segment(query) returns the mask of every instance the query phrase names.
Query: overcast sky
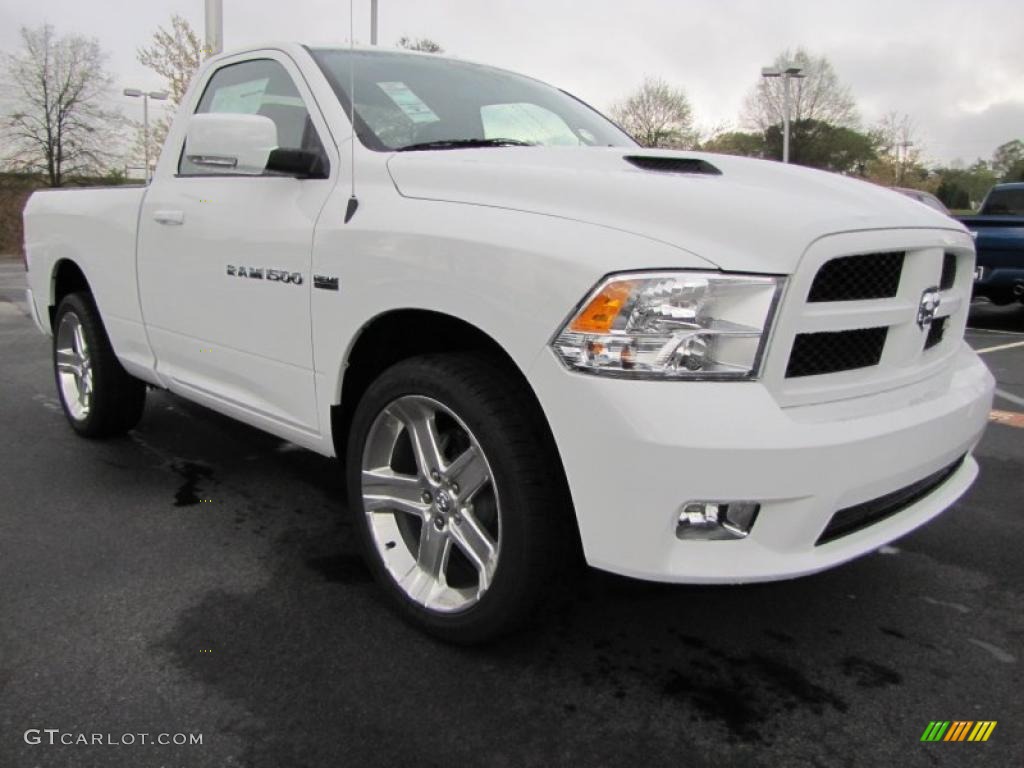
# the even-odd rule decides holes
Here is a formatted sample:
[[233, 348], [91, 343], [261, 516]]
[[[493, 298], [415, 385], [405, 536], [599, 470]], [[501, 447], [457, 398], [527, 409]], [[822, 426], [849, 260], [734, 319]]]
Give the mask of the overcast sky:
[[[659, 75], [687, 91], [701, 126], [736, 123], [745, 96], [765, 66], [783, 49], [801, 46], [831, 59], [841, 80], [851, 86], [866, 127], [892, 109], [913, 115], [927, 159], [938, 162], [989, 156], [998, 144], [1024, 136], [1024, 4], [1021, 0], [799, 0], [381, 0], [381, 43], [392, 45], [401, 35], [428, 36], [442, 43], [451, 54], [520, 71], [569, 90], [603, 110], [640, 83], [646, 74]], [[95, 36], [110, 55], [110, 67], [120, 87], [160, 88], [162, 81], [135, 61], [135, 50], [177, 11], [202, 33], [204, 0], [32, 0], [0, 0], [0, 50], [11, 51], [18, 46], [18, 27], [50, 22], [61, 32]], [[225, 48], [288, 38], [317, 44], [346, 42], [349, 37], [348, 0], [224, 0]], [[356, 0], [356, 41], [369, 42], [368, 0]]]

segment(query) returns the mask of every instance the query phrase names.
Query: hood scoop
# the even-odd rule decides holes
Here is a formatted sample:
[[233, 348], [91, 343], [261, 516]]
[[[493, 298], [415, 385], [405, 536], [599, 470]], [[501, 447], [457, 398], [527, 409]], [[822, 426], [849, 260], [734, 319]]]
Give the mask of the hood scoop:
[[670, 173], [694, 175], [723, 175], [719, 169], [705, 160], [694, 158], [684, 158], [656, 156], [629, 155], [624, 157], [626, 161], [639, 168], [645, 170], [663, 173]]

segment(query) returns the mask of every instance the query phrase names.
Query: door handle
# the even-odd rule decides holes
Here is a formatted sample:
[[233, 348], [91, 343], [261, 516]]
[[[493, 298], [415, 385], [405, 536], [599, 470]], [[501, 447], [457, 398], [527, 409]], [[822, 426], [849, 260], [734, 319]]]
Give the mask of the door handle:
[[158, 223], [168, 225], [183, 225], [185, 218], [184, 212], [177, 210], [159, 210], [154, 212], [153, 219]]

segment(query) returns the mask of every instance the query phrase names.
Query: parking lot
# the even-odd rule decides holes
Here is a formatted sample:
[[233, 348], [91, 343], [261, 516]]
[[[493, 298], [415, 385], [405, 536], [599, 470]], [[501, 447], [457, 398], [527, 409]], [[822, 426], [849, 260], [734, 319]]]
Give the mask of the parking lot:
[[[546, 622], [495, 646], [469, 650], [445, 646], [408, 628], [385, 608], [358, 557], [341, 504], [339, 465], [167, 394], [151, 393], [143, 422], [127, 438], [95, 443], [76, 438], [66, 424], [54, 392], [47, 342], [24, 313], [21, 263], [0, 263], [0, 766], [254, 767], [487, 765], [491, 766], [934, 765], [1024, 765], [1024, 416], [1024, 330], [1024, 307], [976, 307], [968, 337], [999, 380], [994, 419], [977, 453], [982, 475], [965, 498], [933, 523], [877, 553], [830, 572], [790, 582], [721, 588], [653, 585], [590, 571], [581, 578], [578, 594]], [[26, 744], [28, 729], [58, 729], [76, 734], [202, 734], [202, 745]], [[999, 723], [986, 743], [920, 743], [921, 734], [932, 720], [995, 720]]]

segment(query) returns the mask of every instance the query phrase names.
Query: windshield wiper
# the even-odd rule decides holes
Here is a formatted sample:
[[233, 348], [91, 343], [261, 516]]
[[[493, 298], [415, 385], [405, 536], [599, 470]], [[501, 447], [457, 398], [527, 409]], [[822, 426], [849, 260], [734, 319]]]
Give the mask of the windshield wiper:
[[396, 151], [414, 151], [437, 150], [490, 147], [515, 146], [537, 146], [533, 143], [510, 138], [469, 138], [461, 139], [438, 140], [412, 144], [397, 148]]

